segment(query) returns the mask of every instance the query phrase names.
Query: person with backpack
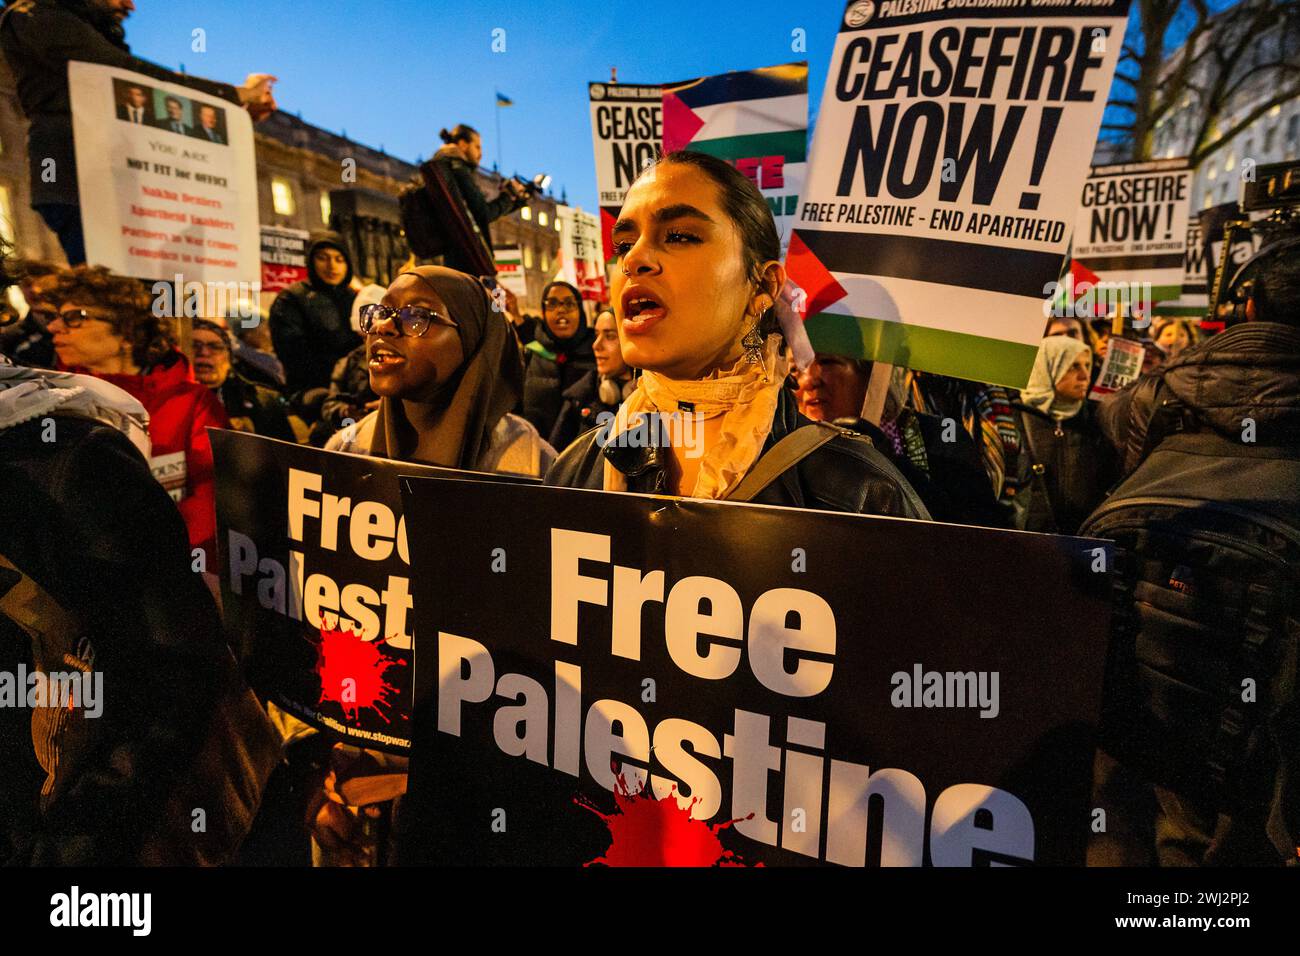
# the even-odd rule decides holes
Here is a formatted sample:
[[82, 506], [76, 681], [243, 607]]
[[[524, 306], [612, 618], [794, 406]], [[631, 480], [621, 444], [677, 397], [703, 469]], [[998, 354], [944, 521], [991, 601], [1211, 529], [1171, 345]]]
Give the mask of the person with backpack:
[[1236, 292], [1235, 320], [1224, 332], [1174, 356], [1162, 369], [1102, 402], [1098, 423], [1123, 459], [1126, 478], [1083, 524], [1080, 534], [1115, 541], [1114, 615], [1092, 806], [1104, 811], [1103, 827], [1092, 835], [1088, 856], [1092, 865], [1296, 865], [1300, 834], [1300, 787], [1296, 778], [1300, 723], [1295, 695], [1300, 609], [1300, 269], [1294, 240], [1263, 249], [1226, 287]]
[[[459, 124], [451, 130], [442, 129], [439, 134], [444, 144], [434, 155], [432, 162], [439, 166], [453, 194], [469, 217], [475, 230], [488, 250], [492, 248], [490, 223], [527, 203], [527, 192], [519, 180], [503, 179], [500, 193], [492, 201], [486, 198], [478, 185], [475, 173], [482, 159], [482, 145], [479, 133], [467, 124]], [[443, 253], [443, 263], [446, 267], [471, 274], [481, 273], [455, 244], [448, 244]]]

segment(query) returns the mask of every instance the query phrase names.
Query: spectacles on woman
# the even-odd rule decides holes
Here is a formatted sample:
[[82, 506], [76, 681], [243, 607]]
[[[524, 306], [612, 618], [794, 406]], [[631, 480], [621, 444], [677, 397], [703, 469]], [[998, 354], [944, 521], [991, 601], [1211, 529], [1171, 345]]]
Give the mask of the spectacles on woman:
[[229, 347], [223, 342], [205, 342], [196, 340], [192, 342], [194, 354], [198, 355], [213, 354], [211, 355], [221, 354], [229, 351]]
[[112, 324], [113, 320], [105, 316], [89, 314], [86, 309], [71, 309], [59, 311], [40, 309], [34, 309], [28, 314], [46, 328], [56, 319], [61, 320], [65, 328], [74, 329], [81, 327], [85, 321], [90, 320], [100, 321]]
[[359, 314], [359, 323], [363, 333], [370, 334], [378, 323], [387, 320], [392, 323], [400, 335], [414, 337], [423, 336], [431, 326], [435, 324], [458, 328], [458, 324], [449, 317], [428, 308], [417, 306], [407, 306], [397, 309], [378, 303], [371, 303], [361, 307]]
[[548, 298], [542, 303], [547, 310], [556, 310], [561, 309], [572, 310], [577, 308], [577, 302], [571, 298], [562, 299]]

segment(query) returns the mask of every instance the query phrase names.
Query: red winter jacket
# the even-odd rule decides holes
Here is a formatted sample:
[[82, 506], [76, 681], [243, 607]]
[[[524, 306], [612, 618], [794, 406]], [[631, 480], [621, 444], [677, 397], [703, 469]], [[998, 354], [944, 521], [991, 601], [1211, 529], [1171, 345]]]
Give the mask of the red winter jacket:
[[193, 380], [188, 361], [178, 351], [167, 365], [155, 365], [146, 374], [97, 374], [84, 369], [68, 369], [96, 376], [123, 389], [139, 400], [149, 414], [149, 431], [152, 447], [150, 466], [154, 475], [177, 503], [188, 530], [191, 548], [202, 547], [209, 558], [215, 558], [215, 496], [213, 454], [205, 429], [211, 427], [230, 428], [229, 418], [212, 391]]

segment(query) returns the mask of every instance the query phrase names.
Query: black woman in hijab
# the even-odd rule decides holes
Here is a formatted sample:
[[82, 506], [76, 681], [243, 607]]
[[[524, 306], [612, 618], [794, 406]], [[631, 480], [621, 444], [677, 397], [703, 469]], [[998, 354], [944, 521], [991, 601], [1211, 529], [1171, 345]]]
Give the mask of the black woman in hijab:
[[542, 476], [556, 455], [529, 422], [510, 413], [522, 394], [523, 370], [519, 348], [504, 317], [494, 311], [489, 296], [477, 279], [443, 267], [423, 266], [398, 276], [380, 302], [363, 306], [360, 319], [366, 342], [371, 389], [380, 397], [380, 407], [351, 428], [335, 434], [326, 448], [460, 469]]
[[[487, 292], [477, 278], [443, 267], [423, 266], [398, 275], [379, 302], [363, 305], [360, 314], [372, 390], [380, 397], [379, 408], [354, 425], [337, 432], [326, 445], [326, 449], [459, 469], [541, 477], [556, 455], [529, 422], [510, 413], [522, 394], [523, 369], [519, 346], [506, 318], [493, 310]], [[400, 797], [405, 790], [406, 758], [340, 745], [333, 747], [323, 788], [316, 788], [307, 813], [316, 865], [364, 865], [377, 850], [366, 843], [359, 817], [379, 814], [378, 804]], [[339, 788], [361, 776], [375, 779], [367, 804], [353, 811], [346, 806]], [[306, 739], [313, 731], [283, 711], [271, 711], [287, 743]]]

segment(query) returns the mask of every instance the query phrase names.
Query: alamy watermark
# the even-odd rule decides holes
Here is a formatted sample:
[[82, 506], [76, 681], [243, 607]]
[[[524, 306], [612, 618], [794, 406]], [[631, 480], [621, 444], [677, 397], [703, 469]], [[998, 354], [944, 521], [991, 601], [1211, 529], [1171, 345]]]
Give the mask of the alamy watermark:
[[255, 328], [261, 321], [258, 305], [261, 288], [261, 282], [226, 282], [185, 280], [183, 274], [175, 274], [171, 281], [161, 280], [154, 283], [151, 290], [153, 295], [152, 314], [159, 318], [189, 317], [240, 319], [242, 328]]
[[627, 429], [612, 435], [616, 414], [606, 411], [597, 415], [599, 430], [596, 440], [601, 448], [609, 446], [639, 448], [657, 447], [661, 448], [674, 447], [684, 449], [686, 458], [700, 458], [703, 454], [703, 431], [705, 416], [697, 412], [637, 412], [630, 416]]
[[27, 671], [26, 664], [19, 662], [16, 672], [0, 671], [0, 708], [83, 708], [86, 718], [98, 718], [103, 712], [103, 673], [99, 671], [46, 672], [38, 670]]
[[891, 704], [896, 708], [980, 708], [980, 718], [995, 718], [999, 712], [999, 671], [925, 671], [921, 663], [915, 663], [910, 671], [898, 671], [891, 675]]
[[1119, 282], [1079, 283], [1075, 286], [1070, 283], [1049, 282], [1044, 287], [1044, 313], [1047, 318], [1073, 317], [1083, 319], [1112, 316], [1118, 308], [1124, 314], [1134, 316], [1134, 328], [1143, 328], [1150, 324], [1154, 301], [1152, 283], [1123, 283]]

